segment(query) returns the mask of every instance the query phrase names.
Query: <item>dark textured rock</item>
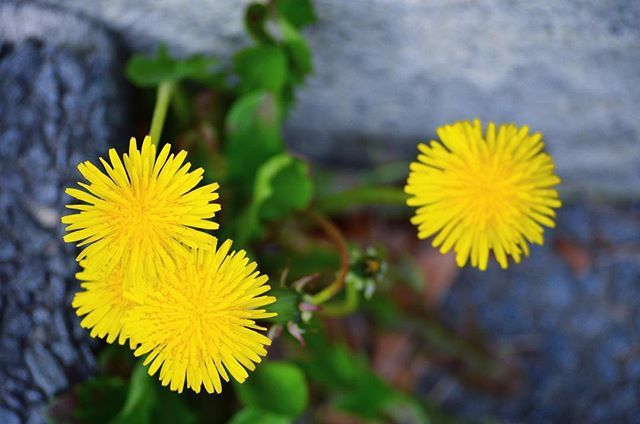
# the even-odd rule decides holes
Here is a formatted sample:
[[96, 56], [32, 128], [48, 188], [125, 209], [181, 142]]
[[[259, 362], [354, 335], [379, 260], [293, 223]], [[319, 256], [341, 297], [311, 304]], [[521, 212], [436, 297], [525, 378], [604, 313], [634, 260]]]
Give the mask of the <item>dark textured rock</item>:
[[[0, 423], [45, 423], [44, 411], [47, 404], [55, 395], [69, 388], [71, 384], [90, 375], [96, 364], [86, 332], [81, 330], [70, 305], [71, 294], [79, 287], [74, 279], [76, 268], [73, 247], [62, 243], [60, 217], [68, 200], [63, 188], [73, 185], [79, 176], [75, 168], [76, 162], [105, 153], [109, 145], [122, 145], [127, 138], [127, 90], [121, 75], [122, 63], [111, 39], [95, 25], [71, 15], [27, 4], [2, 2], [0, 8], [0, 173], [0, 324]], [[53, 31], [57, 28], [73, 29], [73, 31]]]
[[68, 383], [63, 370], [58, 362], [53, 355], [41, 345], [35, 345], [34, 347], [26, 350], [25, 355], [25, 361], [33, 379], [37, 386], [44, 391], [47, 396], [51, 397], [60, 390], [66, 387]]
[[[640, 351], [640, 330], [640, 216], [635, 205], [618, 206], [573, 204], [565, 206], [559, 213], [557, 229], [547, 237], [546, 246], [533, 248], [530, 257], [504, 271], [493, 265], [486, 273], [467, 269], [447, 297], [443, 308], [444, 316], [452, 322], [474, 322], [488, 337], [504, 346], [516, 345], [521, 338], [533, 338], [533, 354], [515, 356], [526, 375], [526, 386], [523, 391], [508, 397], [496, 397], [471, 391], [457, 384], [444, 402], [445, 406], [467, 418], [493, 417], [508, 422], [538, 423], [543, 422], [568, 422], [595, 423], [600, 422], [639, 423], [638, 402], [640, 398], [640, 363], [637, 356]], [[579, 242], [592, 254], [593, 264], [586, 276], [575, 276], [552, 246], [555, 236]]]
[[6, 409], [0, 407], [0, 422], [4, 423], [5, 424], [20, 424], [20, 419], [17, 415], [10, 411]]

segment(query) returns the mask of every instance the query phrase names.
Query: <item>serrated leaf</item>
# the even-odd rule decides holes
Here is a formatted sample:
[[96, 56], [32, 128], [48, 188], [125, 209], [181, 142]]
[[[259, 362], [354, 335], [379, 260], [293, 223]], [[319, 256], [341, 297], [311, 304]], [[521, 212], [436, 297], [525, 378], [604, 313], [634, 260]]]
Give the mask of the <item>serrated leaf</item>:
[[256, 175], [251, 204], [242, 220], [242, 224], [238, 237], [240, 244], [260, 234], [263, 222], [281, 219], [293, 212], [307, 207], [311, 199], [313, 188], [306, 163], [286, 153], [282, 153], [271, 158], [260, 167]]
[[256, 192], [262, 201], [260, 208], [260, 217], [269, 221], [284, 218], [292, 212], [303, 209], [308, 205], [311, 199], [313, 189], [306, 162], [286, 154], [275, 157], [262, 167], [256, 180]]
[[156, 57], [151, 57], [140, 55], [134, 55], [127, 64], [126, 71], [127, 78], [135, 85], [142, 87], [151, 87], [156, 86], [163, 82], [170, 81], [176, 81], [188, 79], [204, 82], [215, 79], [214, 67], [217, 62], [215, 59], [200, 55], [196, 55], [183, 59], [175, 59], [170, 57], [165, 46], [161, 46], [158, 51]]
[[275, 46], [258, 46], [244, 49], [237, 53], [234, 58], [234, 68], [236, 72], [240, 77], [240, 92], [245, 92], [258, 90], [275, 92], [276, 93], [281, 91], [288, 78], [287, 69], [287, 60], [286, 56], [281, 49]]
[[111, 424], [128, 424], [132, 423], [139, 424], [154, 423], [163, 424], [176, 423], [191, 424], [196, 422], [196, 416], [187, 406], [178, 393], [174, 393], [163, 387], [159, 383], [154, 377], [148, 375], [148, 370], [139, 362], [134, 369], [130, 379], [129, 388], [124, 406], [113, 420]]
[[281, 134], [281, 109], [278, 101], [273, 94], [266, 92], [256, 92], [244, 95], [234, 102], [226, 118], [226, 129], [227, 133], [226, 154], [228, 162], [229, 177], [232, 181], [245, 186], [238, 189], [250, 191], [257, 169], [270, 158], [284, 150], [284, 145]]
[[306, 25], [316, 22], [316, 17], [311, 0], [277, 0], [276, 3], [278, 13], [285, 18], [296, 27], [300, 28]]
[[428, 417], [424, 409], [419, 402], [389, 385], [373, 373], [364, 357], [360, 354], [351, 352], [344, 346], [337, 344], [331, 345], [321, 333], [309, 333], [306, 338], [309, 350], [311, 354], [302, 364], [310, 378], [331, 391], [334, 405], [340, 410], [351, 413], [368, 420], [382, 420], [392, 416], [400, 418], [397, 422], [428, 423]]
[[274, 414], [290, 418], [296, 418], [306, 410], [308, 402], [308, 388], [303, 372], [293, 363], [271, 361], [259, 366], [243, 384], [236, 384], [236, 391], [243, 405], [251, 408], [270, 412]]
[[269, 13], [267, 7], [261, 3], [252, 3], [247, 8], [245, 12], [245, 27], [250, 36], [257, 42], [261, 44], [274, 44], [275, 40], [271, 36], [266, 29], [266, 23]]
[[123, 408], [113, 420], [114, 424], [138, 423], [141, 424], [150, 423], [154, 406], [157, 400], [152, 378], [147, 373], [146, 368], [139, 363], [134, 369], [131, 377], [126, 401]]
[[184, 395], [173, 392], [166, 388], [161, 387], [155, 382], [157, 393], [157, 401], [153, 412], [152, 419], [153, 424], [173, 424], [177, 423], [184, 424], [193, 424], [197, 422], [197, 416], [187, 405], [183, 399]]
[[282, 18], [278, 20], [282, 35], [282, 41], [290, 61], [290, 70], [291, 80], [296, 84], [301, 83], [308, 74], [312, 72], [313, 68], [311, 51], [306, 40], [295, 26], [286, 19]]

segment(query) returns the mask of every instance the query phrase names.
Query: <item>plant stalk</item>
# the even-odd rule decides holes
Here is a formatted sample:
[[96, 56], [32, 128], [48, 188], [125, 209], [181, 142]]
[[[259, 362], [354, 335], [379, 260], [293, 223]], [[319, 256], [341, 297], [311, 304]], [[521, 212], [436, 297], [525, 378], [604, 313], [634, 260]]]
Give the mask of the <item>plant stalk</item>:
[[358, 292], [355, 286], [352, 284], [347, 283], [345, 287], [345, 296], [342, 301], [328, 303], [322, 306], [321, 314], [325, 316], [336, 317], [342, 317], [355, 312], [359, 305]]
[[350, 262], [347, 243], [344, 237], [340, 231], [332, 222], [322, 215], [317, 212], [309, 209], [306, 214], [320, 226], [334, 243], [338, 251], [340, 258], [340, 268], [333, 282], [322, 290], [311, 297], [311, 303], [318, 305], [323, 303], [332, 298], [341, 291], [345, 283], [346, 276], [349, 270]]
[[157, 146], [159, 143], [172, 94], [175, 82], [171, 81], [164, 81], [158, 85], [156, 101], [151, 123], [151, 126], [149, 134], [153, 143]]

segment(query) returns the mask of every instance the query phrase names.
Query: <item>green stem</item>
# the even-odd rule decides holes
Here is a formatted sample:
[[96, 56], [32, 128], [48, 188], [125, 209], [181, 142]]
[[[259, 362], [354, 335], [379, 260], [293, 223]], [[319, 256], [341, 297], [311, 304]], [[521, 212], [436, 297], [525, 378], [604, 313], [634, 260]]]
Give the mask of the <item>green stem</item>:
[[344, 237], [340, 231], [332, 222], [322, 215], [312, 210], [308, 210], [307, 214], [312, 219], [322, 228], [335, 245], [340, 256], [340, 268], [333, 282], [322, 290], [311, 297], [311, 302], [316, 305], [321, 304], [334, 297], [343, 287], [345, 283], [345, 279], [349, 270], [350, 262], [347, 243]]
[[156, 102], [154, 110], [149, 134], [153, 143], [158, 146], [169, 104], [174, 85], [174, 81], [164, 81], [158, 85]]
[[349, 208], [366, 205], [395, 205], [400, 206], [405, 205], [408, 195], [401, 189], [395, 187], [385, 186], [361, 186], [323, 197], [318, 199], [315, 206], [320, 211], [327, 214], [337, 213]]
[[321, 313], [326, 316], [336, 317], [340, 317], [348, 315], [355, 311], [359, 305], [358, 292], [354, 284], [347, 283], [345, 287], [345, 298], [341, 301], [333, 302], [323, 305]]

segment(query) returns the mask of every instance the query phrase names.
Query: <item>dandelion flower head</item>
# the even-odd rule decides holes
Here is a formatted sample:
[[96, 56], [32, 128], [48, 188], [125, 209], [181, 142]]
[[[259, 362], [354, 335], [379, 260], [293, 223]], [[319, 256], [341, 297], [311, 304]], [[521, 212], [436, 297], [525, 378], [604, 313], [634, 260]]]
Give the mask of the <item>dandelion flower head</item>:
[[275, 297], [264, 295], [268, 290], [267, 277], [256, 272], [256, 264], [248, 260], [243, 251], [229, 253], [232, 242], [228, 240], [221, 245], [208, 250], [194, 250], [171, 272], [164, 273], [159, 284], [154, 290], [134, 295], [135, 306], [126, 314], [123, 321], [125, 330], [140, 344], [135, 351], [136, 356], [147, 355], [143, 364], [149, 366], [149, 374], [154, 375], [160, 369], [159, 378], [162, 384], [175, 391], [182, 392], [185, 385], [197, 393], [204, 387], [208, 393], [221, 393], [223, 380], [228, 382], [230, 376], [239, 382], [244, 381], [266, 353], [265, 346], [270, 345], [271, 340], [259, 332], [265, 329], [257, 325], [255, 321], [275, 316], [262, 308], [274, 302]]
[[561, 181], [554, 173], [554, 164], [551, 157], [543, 152], [544, 144], [540, 133], [530, 133], [528, 126], [518, 127], [512, 124], [498, 125], [489, 123], [485, 133], [479, 120], [472, 122], [464, 121], [438, 128], [437, 133], [440, 140], [417, 146], [420, 152], [416, 161], [411, 164], [405, 192], [409, 194], [408, 205], [418, 208], [411, 222], [417, 226], [419, 238], [424, 239], [435, 235], [432, 244], [444, 254], [451, 249], [455, 250], [457, 264], [462, 267], [470, 260], [472, 266], [486, 270], [491, 251], [502, 268], [507, 268], [509, 255], [517, 263], [530, 252], [528, 243], [542, 244], [544, 227], [554, 227], [555, 209], [562, 205], [555, 187]]
[[132, 305], [131, 301], [126, 298], [124, 285], [125, 271], [120, 267], [114, 267], [107, 272], [93, 268], [86, 269], [86, 261], [81, 262], [82, 271], [76, 274], [76, 278], [81, 281], [81, 286], [84, 290], [77, 293], [74, 297], [72, 304], [78, 316], [83, 317], [80, 324], [83, 328], [91, 329], [91, 337], [105, 338], [108, 343], [113, 343], [117, 339], [119, 344], [124, 344], [127, 338], [122, 330], [122, 318]]
[[216, 202], [218, 185], [214, 183], [195, 188], [202, 179], [204, 171], [200, 168], [190, 171], [190, 163], [183, 164], [187, 153], [182, 151], [176, 155], [170, 153], [170, 146], [166, 143], [156, 158], [156, 147], [147, 136], [139, 150], [134, 137], [130, 140], [129, 151], [120, 158], [113, 148], [109, 152], [110, 164], [100, 157], [104, 172], [88, 161], [81, 163], [78, 169], [87, 182], [78, 182], [80, 188], [67, 188], [66, 193], [83, 203], [66, 206], [79, 212], [62, 217], [68, 233], [63, 239], [67, 242], [76, 242], [83, 248], [78, 257], [78, 261], [86, 260], [94, 268], [121, 266], [123, 261], [128, 262], [126, 280], [136, 282], [153, 275], [158, 270], [173, 267], [177, 257], [186, 253], [189, 248], [202, 248], [212, 244], [214, 237], [201, 230], [217, 229], [218, 225], [210, 220], [221, 207]]

